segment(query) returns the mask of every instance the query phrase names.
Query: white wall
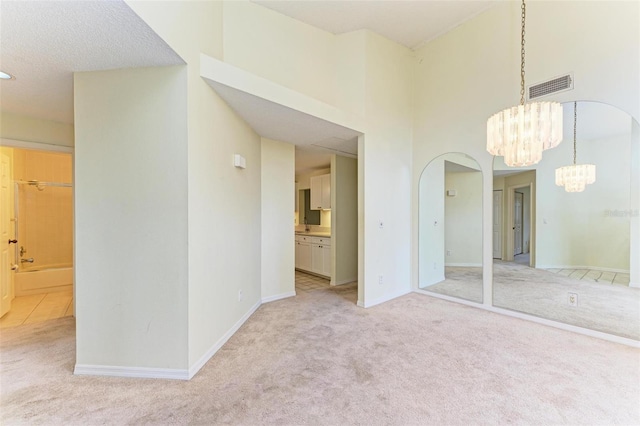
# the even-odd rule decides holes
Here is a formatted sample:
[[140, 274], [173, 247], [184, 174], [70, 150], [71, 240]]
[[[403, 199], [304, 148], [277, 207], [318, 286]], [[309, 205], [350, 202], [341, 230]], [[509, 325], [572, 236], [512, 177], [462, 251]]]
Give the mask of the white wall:
[[[188, 106], [182, 113], [188, 116], [188, 210], [189, 272], [189, 376], [193, 375], [212, 356], [259, 305], [261, 298], [261, 234], [260, 187], [261, 169], [260, 138], [243, 120], [236, 115], [200, 77], [200, 53], [221, 59], [223, 48], [222, 2], [133, 2], [127, 3], [187, 62], [188, 82], [187, 90]], [[246, 158], [247, 168], [241, 171], [233, 167], [233, 156], [236, 152]]]
[[[366, 128], [364, 140], [358, 146], [358, 170], [362, 170], [359, 181], [364, 191], [360, 209], [363, 213], [364, 250], [359, 251], [360, 260], [363, 264], [363, 273], [359, 274], [360, 283], [364, 282], [364, 290], [360, 284], [358, 304], [362, 306], [372, 306], [409, 292], [411, 279], [411, 180], [412, 124], [411, 117], [414, 88], [412, 74], [413, 59], [411, 51], [376, 34], [368, 31], [366, 41], [366, 95], [365, 110]], [[383, 275], [383, 284], [379, 285], [379, 275]], [[379, 228], [379, 220], [385, 224], [383, 228]]]
[[333, 154], [331, 163], [332, 177], [332, 227], [332, 285], [339, 285], [357, 281], [358, 277], [358, 185], [357, 160]]
[[[467, 266], [482, 267], [482, 176], [481, 172], [445, 172], [444, 190], [439, 194], [444, 197], [445, 215], [445, 266]], [[456, 196], [449, 196], [444, 192], [450, 190], [456, 190]]]
[[184, 371], [188, 368], [187, 299], [188, 295], [187, 242], [187, 173], [186, 68], [171, 67], [76, 73], [74, 79], [75, 131], [75, 208], [76, 370], [89, 366], [165, 369]]
[[68, 147], [73, 147], [74, 143], [74, 128], [72, 124], [56, 122], [12, 113], [2, 112], [0, 115], [0, 138], [27, 142], [31, 142]]
[[295, 150], [293, 145], [277, 141], [262, 138], [261, 145], [261, 211], [262, 231], [261, 254], [261, 297], [263, 302], [295, 295], [295, 286], [294, 271], [295, 267], [294, 240], [294, 234], [290, 218], [290, 208], [294, 196]]
[[592, 269], [611, 269], [626, 273], [629, 269], [629, 216], [619, 217], [605, 214], [609, 211], [630, 211], [630, 133], [625, 134], [603, 139], [578, 141], [578, 162], [596, 164], [596, 182], [579, 193], [567, 193], [564, 188], [555, 185], [555, 169], [572, 163], [573, 155], [572, 143], [564, 143], [547, 153], [537, 168], [537, 241], [536, 266], [540, 268], [569, 267], [584, 267]]
[[224, 61], [238, 67], [254, 73], [267, 79], [332, 105], [335, 104], [336, 87], [334, 82], [335, 58], [335, 35], [248, 1], [224, 2]]
[[[420, 178], [420, 172], [430, 160], [444, 152], [453, 151], [464, 152], [476, 158], [484, 171], [491, 170], [492, 158], [486, 151], [486, 120], [495, 112], [515, 104], [519, 97], [519, 40], [520, 4], [513, 2], [501, 2], [491, 9], [427, 44], [417, 51], [414, 124], [413, 181], [415, 186]], [[527, 84], [533, 84], [569, 72], [574, 72], [575, 85], [573, 90], [549, 96], [553, 100], [594, 100], [612, 104], [639, 119], [640, 105], [637, 100], [640, 69], [639, 4], [635, 2], [547, 2], [541, 1], [528, 4], [527, 37]], [[484, 304], [491, 304], [491, 215], [492, 175], [484, 172], [484, 203]], [[414, 203], [414, 232], [417, 236], [417, 203]], [[417, 257], [417, 243], [413, 243], [415, 260]], [[418, 197], [417, 188], [413, 193], [414, 199]], [[418, 264], [414, 260], [414, 272]]]

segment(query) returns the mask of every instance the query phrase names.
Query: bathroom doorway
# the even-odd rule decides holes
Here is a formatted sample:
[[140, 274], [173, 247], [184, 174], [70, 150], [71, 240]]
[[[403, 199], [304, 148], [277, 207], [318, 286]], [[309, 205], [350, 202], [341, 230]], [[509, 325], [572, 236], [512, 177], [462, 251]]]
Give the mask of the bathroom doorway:
[[15, 147], [2, 147], [2, 154], [10, 160], [10, 209], [3, 219], [13, 242], [10, 246], [2, 268], [10, 272], [9, 280], [10, 308], [0, 319], [1, 328], [44, 321], [73, 315], [73, 212], [72, 155], [68, 152], [55, 152]]

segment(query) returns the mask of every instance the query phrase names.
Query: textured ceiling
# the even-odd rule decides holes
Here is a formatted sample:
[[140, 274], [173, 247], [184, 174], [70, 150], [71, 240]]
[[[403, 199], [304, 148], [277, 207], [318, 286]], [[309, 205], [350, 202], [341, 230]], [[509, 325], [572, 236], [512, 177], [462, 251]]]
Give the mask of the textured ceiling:
[[396, 0], [374, 1], [367, 0], [345, 1], [305, 0], [293, 1], [253, 0], [253, 2], [288, 16], [335, 34], [340, 34], [362, 29], [369, 29], [387, 38], [412, 49], [445, 33], [494, 5], [498, 1], [475, 0], [469, 1], [453, 0], [443, 1], [421, 0], [408, 1]]
[[15, 80], [0, 82], [0, 106], [3, 111], [68, 123], [73, 123], [73, 71], [92, 71], [135, 67], [177, 65], [185, 62], [122, 1], [2, 1], [0, 3], [0, 66], [2, 70], [16, 76]]

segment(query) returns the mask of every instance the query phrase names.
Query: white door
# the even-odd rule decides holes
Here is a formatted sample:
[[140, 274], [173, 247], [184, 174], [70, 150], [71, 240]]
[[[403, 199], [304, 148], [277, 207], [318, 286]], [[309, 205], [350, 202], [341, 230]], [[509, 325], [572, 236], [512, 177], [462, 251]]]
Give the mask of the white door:
[[12, 236], [10, 219], [11, 197], [10, 189], [11, 181], [11, 161], [8, 155], [1, 153], [0, 190], [0, 256], [1, 260], [0, 269], [0, 317], [5, 314], [11, 309], [12, 293], [11, 289], [13, 273], [11, 269], [10, 247], [9, 242]]
[[514, 195], [514, 223], [513, 227], [514, 235], [514, 255], [518, 255], [523, 253], [522, 242], [523, 244], [523, 228], [522, 224], [523, 218], [523, 193], [515, 192]]
[[503, 193], [500, 189], [493, 192], [493, 258], [502, 259], [502, 203]]

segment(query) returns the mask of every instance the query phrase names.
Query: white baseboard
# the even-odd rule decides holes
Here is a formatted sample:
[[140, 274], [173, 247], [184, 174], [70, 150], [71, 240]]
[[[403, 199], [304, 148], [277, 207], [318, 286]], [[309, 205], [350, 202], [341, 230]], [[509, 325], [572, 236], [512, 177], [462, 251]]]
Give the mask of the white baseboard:
[[288, 292], [276, 295], [263, 298], [262, 299], [262, 303], [267, 303], [287, 298], [296, 296], [296, 292], [294, 291], [290, 291], [292, 292]]
[[389, 295], [386, 295], [382, 297], [368, 301], [363, 302], [359, 300], [357, 304], [359, 307], [368, 308], [375, 306], [394, 299], [403, 296], [412, 292], [411, 288], [410, 289], [402, 290]]
[[541, 265], [537, 264], [535, 268], [538, 269], [586, 269], [600, 271], [604, 272], [623, 273], [629, 273], [629, 270], [610, 268], [592, 266], [576, 265]]
[[[170, 369], [139, 367], [126, 367], [76, 364], [74, 371], [74, 375], [86, 375], [141, 378], [167, 379], [190, 380], [206, 363], [237, 331], [260, 306], [262, 302], [259, 301], [238, 321], [193, 365], [188, 369]], [[296, 292], [292, 292], [294, 296]]]
[[639, 288], [640, 286], [640, 282], [630, 282], [629, 285], [629, 287]]
[[189, 371], [186, 369], [168, 369], [156, 368], [134, 367], [126, 367], [76, 364], [74, 370], [74, 375], [84, 375], [101, 376], [120, 377], [143, 378], [165, 379], [190, 380]]
[[258, 302], [244, 314], [242, 318], [235, 323], [233, 327], [226, 332], [198, 361], [189, 368], [188, 373], [188, 379], [190, 380], [208, 361], [235, 333], [250, 317], [261, 305], [261, 301]]
[[481, 267], [483, 266], [482, 263], [445, 263], [445, 266], [456, 267]]

